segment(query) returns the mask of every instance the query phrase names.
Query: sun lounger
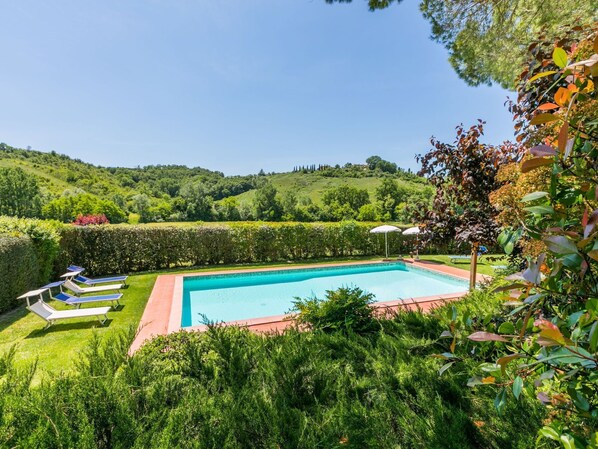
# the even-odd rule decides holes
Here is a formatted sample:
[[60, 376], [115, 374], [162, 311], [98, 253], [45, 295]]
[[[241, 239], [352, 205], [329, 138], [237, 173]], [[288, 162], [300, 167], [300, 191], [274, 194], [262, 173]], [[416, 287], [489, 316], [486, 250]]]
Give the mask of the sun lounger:
[[450, 263], [456, 263], [456, 261], [460, 260], [471, 261], [471, 256], [469, 255], [453, 255], [449, 256]]
[[89, 286], [93, 286], [97, 284], [101, 284], [119, 282], [123, 282], [126, 286], [126, 281], [129, 276], [117, 276], [101, 278], [88, 278], [82, 275], [77, 275], [73, 279], [78, 282]]
[[61, 278], [72, 279], [79, 283], [84, 284], [88, 286], [93, 286], [97, 284], [101, 284], [119, 282], [123, 282], [126, 286], [126, 281], [129, 276], [123, 275], [117, 276], [113, 276], [101, 278], [89, 278], [81, 274], [86, 270], [82, 267], [72, 265], [67, 268], [68, 271], [65, 274], [61, 275]]
[[[47, 322], [46, 329], [59, 320], [88, 317], [98, 317], [101, 324], [104, 324], [107, 319], [107, 314], [111, 307], [101, 307], [85, 309], [65, 310], [57, 310], [47, 304], [43, 300], [43, 293], [49, 289], [46, 288], [43, 288], [28, 292], [20, 296], [19, 299], [25, 298], [27, 301], [27, 306], [26, 308]], [[30, 298], [34, 297], [39, 295], [39, 299], [35, 303], [31, 304]]]
[[108, 291], [115, 290], [119, 290], [123, 288], [123, 284], [112, 284], [103, 286], [87, 287], [82, 287], [74, 283], [72, 280], [69, 279], [64, 282], [64, 286], [75, 293], [77, 296], [84, 294], [91, 293], [95, 293]]
[[[470, 255], [451, 255], [450, 254], [449, 259], [451, 263], [455, 263], [460, 260], [469, 261], [471, 261], [472, 256]], [[478, 255], [478, 259], [488, 252], [487, 248], [484, 246], [480, 246], [479, 248]]]
[[85, 268], [79, 266], [73, 265], [71, 265], [67, 267], [67, 271], [73, 272], [77, 271], [81, 272], [85, 271]]
[[101, 324], [104, 324], [107, 319], [107, 314], [111, 307], [101, 307], [84, 309], [64, 310], [56, 310], [44, 302], [41, 299], [26, 308], [47, 322], [46, 328], [48, 328], [58, 320], [97, 316]]
[[120, 304], [119, 300], [123, 297], [122, 293], [103, 295], [81, 297], [73, 296], [65, 292], [61, 292], [57, 294], [52, 296], [53, 299], [57, 300], [69, 305], [76, 306], [78, 309], [83, 304], [98, 302], [102, 302], [109, 301], [112, 303], [112, 308], [116, 309]]

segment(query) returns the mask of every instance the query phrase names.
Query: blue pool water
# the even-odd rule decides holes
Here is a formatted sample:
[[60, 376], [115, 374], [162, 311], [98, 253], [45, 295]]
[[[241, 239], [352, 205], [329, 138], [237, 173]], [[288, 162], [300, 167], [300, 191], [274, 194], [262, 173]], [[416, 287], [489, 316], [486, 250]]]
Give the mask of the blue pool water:
[[204, 315], [209, 321], [223, 322], [285, 314], [291, 309], [293, 300], [297, 297], [303, 298], [310, 297], [324, 298], [326, 290], [334, 290], [340, 287], [355, 286], [375, 295], [375, 301], [386, 301], [442, 294], [462, 292], [467, 290], [467, 283], [459, 279], [406, 265], [401, 262], [338, 267], [271, 271], [267, 272], [189, 277], [184, 278], [183, 292], [182, 327], [204, 324]]

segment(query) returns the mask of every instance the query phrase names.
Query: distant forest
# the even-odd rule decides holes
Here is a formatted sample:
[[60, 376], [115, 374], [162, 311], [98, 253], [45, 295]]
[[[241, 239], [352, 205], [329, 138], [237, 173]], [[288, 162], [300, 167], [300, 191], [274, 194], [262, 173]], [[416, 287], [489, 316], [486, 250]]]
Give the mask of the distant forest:
[[68, 223], [133, 223], [195, 221], [336, 221], [345, 220], [414, 222], [421, 211], [427, 209], [434, 191], [424, 179], [377, 156], [371, 156], [362, 164], [296, 166], [291, 173], [266, 173], [262, 170], [256, 175], [230, 176], [203, 168], [177, 165], [157, 165], [132, 168], [96, 166], [55, 152], [47, 153], [0, 144], [0, 215], [53, 219]]

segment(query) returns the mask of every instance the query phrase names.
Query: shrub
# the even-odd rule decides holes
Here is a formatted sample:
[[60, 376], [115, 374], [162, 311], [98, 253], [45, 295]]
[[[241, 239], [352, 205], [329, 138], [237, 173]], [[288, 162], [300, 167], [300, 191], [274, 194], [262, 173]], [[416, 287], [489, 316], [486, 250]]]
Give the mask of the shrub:
[[313, 330], [327, 332], [343, 331], [359, 334], [368, 334], [380, 328], [374, 316], [374, 310], [370, 305], [373, 301], [374, 295], [370, 293], [364, 293], [359, 287], [342, 287], [334, 291], [327, 291], [325, 300], [314, 297], [310, 298], [296, 298], [292, 311], [297, 313], [293, 320], [300, 325], [304, 325]]
[[335, 448], [490, 449], [524, 449], [544, 417], [527, 400], [523, 404], [508, 404], [501, 418], [492, 407], [493, 395], [482, 392], [474, 399], [466, 389], [464, 373], [437, 374], [437, 359], [429, 357], [435, 347], [428, 334], [439, 326], [437, 319], [415, 312], [402, 314], [391, 320], [381, 320], [382, 329], [374, 339], [352, 333], [298, 332], [293, 330], [269, 336], [259, 335], [235, 327], [214, 327], [203, 333], [182, 332], [153, 339], [131, 358], [126, 355], [130, 338], [94, 339], [82, 355], [75, 372], [48, 376], [41, 386], [30, 385], [29, 376], [12, 368], [2, 370], [2, 364], [10, 363], [10, 355], [0, 364], [0, 407], [0, 447], [155, 448]]
[[[57, 271], [73, 263], [85, 266], [93, 274], [101, 274], [155, 270], [175, 267], [227, 263], [253, 263], [338, 257], [375, 255], [383, 253], [384, 237], [368, 232], [377, 223], [361, 223], [350, 221], [337, 223], [248, 223], [214, 226], [199, 225], [186, 227], [172, 226], [100, 226], [84, 227], [66, 226], [62, 229], [61, 252], [58, 260]], [[404, 254], [413, 248], [414, 242], [399, 233], [390, 233], [388, 237], [390, 252], [396, 254]], [[437, 254], [448, 251], [449, 246], [430, 245], [419, 253]]]
[[96, 225], [105, 224], [109, 224], [108, 220], [104, 214], [97, 215], [79, 215], [73, 223], [74, 225], [81, 226]]
[[37, 287], [36, 283], [39, 275], [39, 265], [35, 247], [32, 241], [29, 237], [17, 234], [10, 235], [0, 235], [0, 286], [0, 313], [9, 310], [18, 304], [17, 297], [26, 291]]
[[[33, 245], [37, 259], [37, 274], [34, 278], [36, 283], [47, 283], [53, 271], [55, 261], [59, 251], [60, 232], [61, 224], [57, 222], [33, 219], [21, 219], [9, 217], [0, 217], [0, 234], [5, 234], [21, 236], [24, 235], [29, 237]], [[7, 263], [11, 263], [9, 259]]]

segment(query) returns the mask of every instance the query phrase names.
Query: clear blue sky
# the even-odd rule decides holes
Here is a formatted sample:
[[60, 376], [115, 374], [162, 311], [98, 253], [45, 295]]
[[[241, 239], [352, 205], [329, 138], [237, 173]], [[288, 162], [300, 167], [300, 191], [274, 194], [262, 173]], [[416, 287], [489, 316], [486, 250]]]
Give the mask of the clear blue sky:
[[302, 164], [361, 162], [374, 153], [411, 169], [417, 168], [413, 155], [428, 150], [430, 135], [452, 142], [457, 123], [471, 124], [479, 117], [487, 120], [486, 141], [495, 144], [512, 137], [511, 117], [503, 105], [509, 93], [498, 87], [469, 87], [454, 74], [445, 49], [429, 39], [430, 26], [420, 15], [416, 1], [407, 1], [383, 11], [369, 12], [364, 0], [330, 6], [322, 0], [156, 0], [46, 1], [22, 0], [2, 3], [0, 14], [4, 18], [0, 32], [0, 140], [12, 146], [64, 153], [99, 165], [128, 166], [155, 164], [187, 164], [235, 174], [288, 170]]

